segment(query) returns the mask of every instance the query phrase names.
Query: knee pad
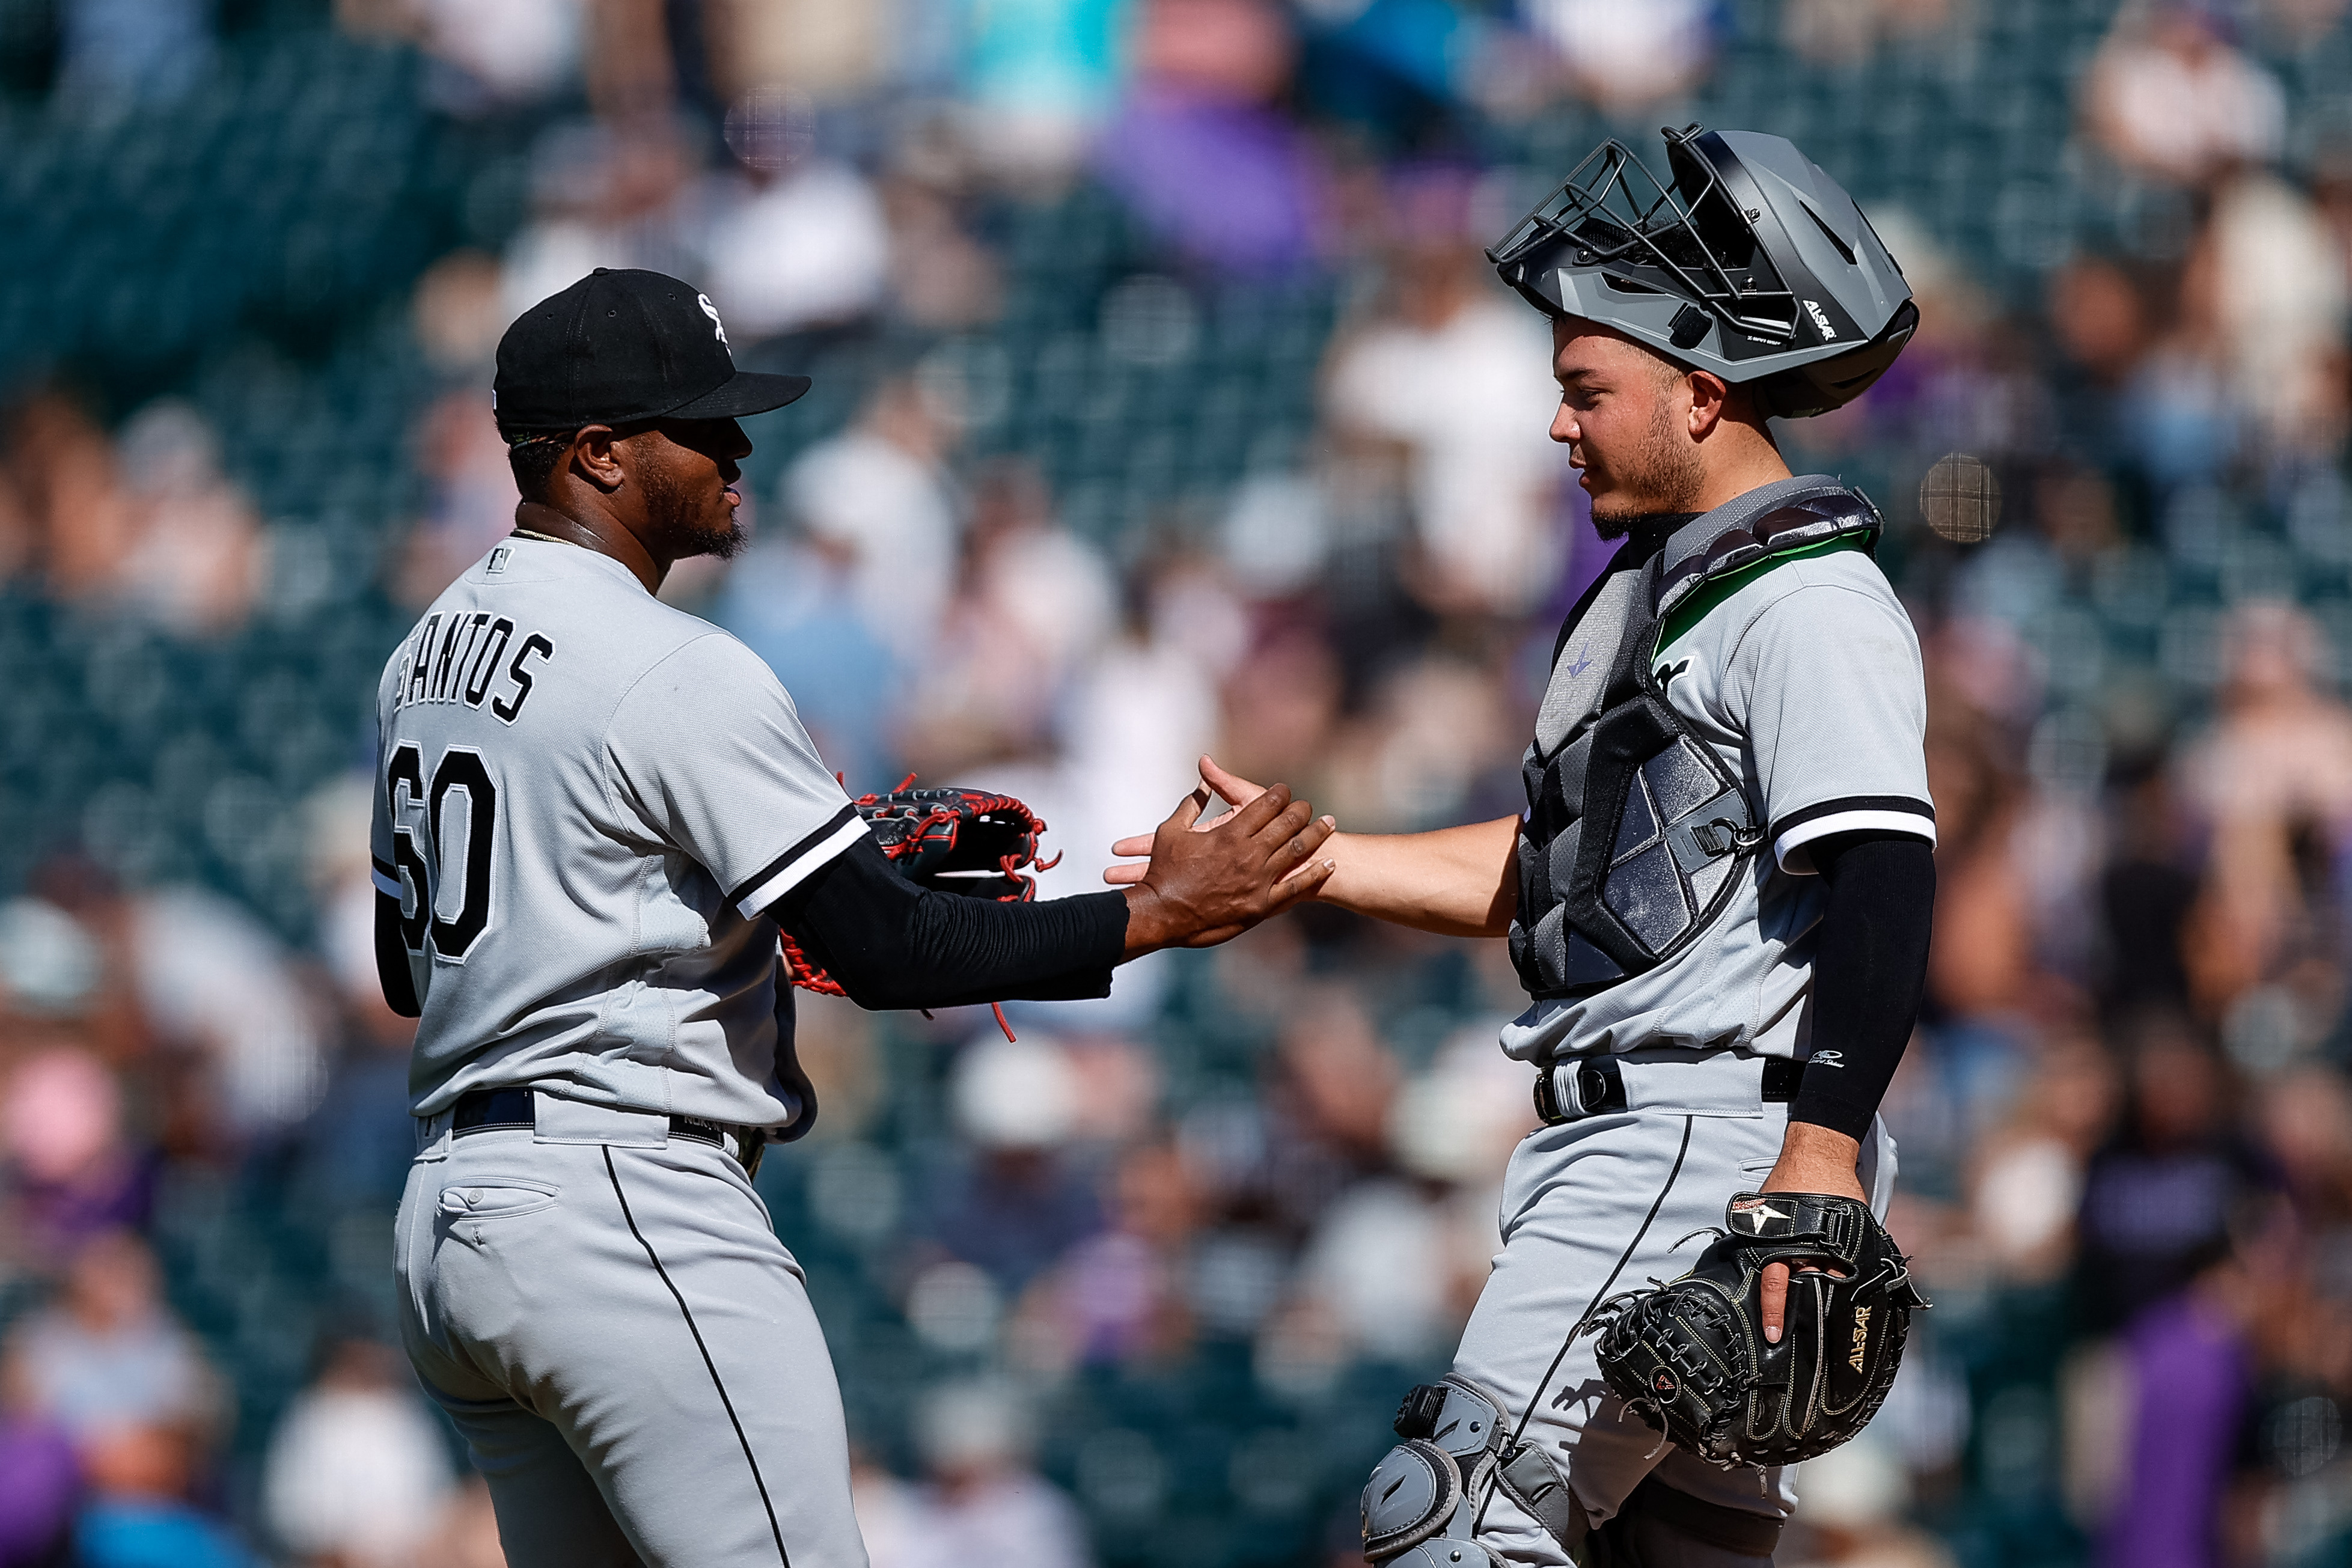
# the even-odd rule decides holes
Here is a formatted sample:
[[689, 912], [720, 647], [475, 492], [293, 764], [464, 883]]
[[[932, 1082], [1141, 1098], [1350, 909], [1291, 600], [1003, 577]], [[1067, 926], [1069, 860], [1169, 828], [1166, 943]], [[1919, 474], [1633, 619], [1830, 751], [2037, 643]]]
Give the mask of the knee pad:
[[1380, 1461], [1364, 1490], [1360, 1508], [1366, 1558], [1385, 1568], [1487, 1568], [1492, 1556], [1469, 1541], [1475, 1515], [1504, 1442], [1500, 1403], [1467, 1379], [1450, 1375], [1442, 1383], [1416, 1387], [1407, 1396], [1394, 1425], [1402, 1442]]

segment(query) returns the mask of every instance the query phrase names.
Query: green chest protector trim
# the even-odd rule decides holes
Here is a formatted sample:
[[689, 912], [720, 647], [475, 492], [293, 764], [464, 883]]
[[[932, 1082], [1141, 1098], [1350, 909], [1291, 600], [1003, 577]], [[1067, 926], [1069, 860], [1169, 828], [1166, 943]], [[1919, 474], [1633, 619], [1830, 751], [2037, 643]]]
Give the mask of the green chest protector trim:
[[1669, 702], [1656, 666], [1662, 643], [1685, 634], [1725, 599], [1765, 570], [1796, 558], [1874, 545], [1884, 522], [1867, 499], [1828, 476], [1808, 476], [1761, 486], [1688, 523], [1643, 568], [1595, 719], [1549, 754], [1532, 748], [1522, 771], [1528, 804], [1518, 837], [1518, 900], [1509, 935], [1512, 959], [1529, 995], [1539, 999], [1588, 996], [1663, 964], [1689, 946], [1719, 917], [1762, 845], [1765, 830], [1742, 782]]

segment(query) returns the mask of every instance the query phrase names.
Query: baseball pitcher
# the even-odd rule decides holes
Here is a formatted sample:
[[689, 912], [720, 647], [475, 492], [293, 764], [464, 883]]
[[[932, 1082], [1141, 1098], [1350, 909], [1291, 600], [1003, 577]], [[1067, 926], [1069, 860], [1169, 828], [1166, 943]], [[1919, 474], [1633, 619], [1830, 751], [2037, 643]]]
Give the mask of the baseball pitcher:
[[602, 270], [526, 312], [499, 348], [496, 412], [522, 497], [515, 530], [438, 597], [388, 663], [381, 681], [373, 841], [379, 967], [387, 1000], [419, 1021], [410, 1077], [418, 1149], [398, 1214], [397, 1265], [405, 1348], [489, 1482], [507, 1559], [518, 1568], [863, 1567], [838, 1389], [801, 1276], [751, 1182], [764, 1145], [804, 1134], [818, 1108], [793, 1056], [793, 988], [779, 984], [780, 937], [862, 1006], [890, 1009], [1106, 995], [1113, 967], [1154, 947], [1223, 940], [1314, 890], [1330, 869], [1311, 860], [1330, 829], [1281, 789], [1212, 833], [1188, 832], [1207, 796], [1194, 795], [1163, 825], [1148, 873], [1126, 892], [1033, 904], [960, 897], [904, 880], [814, 747], [778, 678], [730, 635], [654, 597], [675, 560], [735, 550], [738, 461], [751, 450], [737, 419], [792, 402], [807, 380], [736, 371], [717, 308], [689, 286], [655, 273]]

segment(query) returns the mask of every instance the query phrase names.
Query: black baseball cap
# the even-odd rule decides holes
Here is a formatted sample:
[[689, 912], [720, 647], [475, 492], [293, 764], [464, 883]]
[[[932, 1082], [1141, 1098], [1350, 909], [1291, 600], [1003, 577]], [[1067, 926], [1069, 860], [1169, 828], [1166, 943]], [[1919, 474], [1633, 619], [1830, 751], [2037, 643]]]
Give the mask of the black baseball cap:
[[615, 425], [649, 420], [734, 418], [781, 408], [803, 395], [812, 383], [803, 376], [737, 371], [719, 313], [709, 298], [681, 280], [649, 270], [602, 268], [530, 308], [508, 329], [499, 346], [493, 399], [499, 424], [508, 432], [571, 432], [589, 423]]

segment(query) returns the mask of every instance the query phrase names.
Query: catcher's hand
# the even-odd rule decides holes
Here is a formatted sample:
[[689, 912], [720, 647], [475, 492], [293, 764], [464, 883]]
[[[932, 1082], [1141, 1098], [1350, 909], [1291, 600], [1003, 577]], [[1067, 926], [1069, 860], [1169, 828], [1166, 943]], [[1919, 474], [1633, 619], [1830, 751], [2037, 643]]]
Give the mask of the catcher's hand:
[[[1727, 1208], [1726, 1228], [1681, 1279], [1605, 1302], [1586, 1332], [1601, 1333], [1597, 1357], [1604, 1379], [1643, 1419], [1694, 1456], [1718, 1465], [1782, 1465], [1818, 1456], [1853, 1437], [1882, 1405], [1898, 1367], [1911, 1312], [1927, 1305], [1911, 1281], [1906, 1260], [1864, 1203], [1823, 1193], [1739, 1194]], [[1785, 1281], [1785, 1332], [1772, 1339], [1765, 1334], [1765, 1277], [1776, 1263], [1796, 1269]]]

